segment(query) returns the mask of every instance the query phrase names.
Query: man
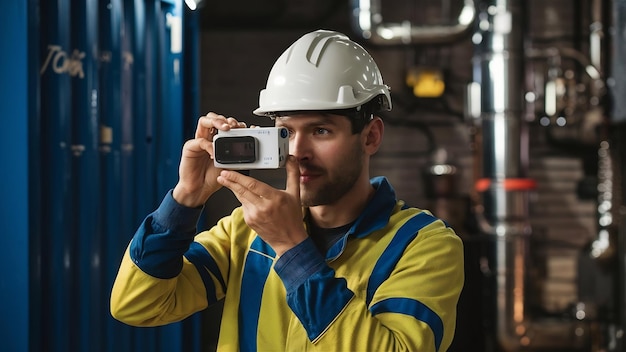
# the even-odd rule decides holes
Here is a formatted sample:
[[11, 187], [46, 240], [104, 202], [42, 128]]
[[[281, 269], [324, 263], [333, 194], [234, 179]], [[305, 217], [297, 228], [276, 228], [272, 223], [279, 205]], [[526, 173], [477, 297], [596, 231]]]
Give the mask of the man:
[[[111, 295], [112, 316], [132, 326], [156, 326], [178, 321], [222, 299], [224, 303], [218, 347], [218, 351], [445, 351], [451, 344], [455, 330], [456, 306], [464, 279], [462, 242], [452, 229], [426, 211], [409, 207], [397, 199], [389, 182], [383, 176], [369, 180], [369, 161], [382, 142], [384, 126], [376, 111], [391, 109], [390, 94], [374, 61], [364, 49], [341, 33], [320, 30], [302, 36], [281, 55], [270, 72], [266, 89], [262, 90], [255, 114], [271, 117], [290, 132], [286, 187], [282, 191], [240, 173], [216, 168], [212, 160], [213, 148], [212, 139], [217, 130], [245, 127], [244, 123], [211, 112], [199, 119], [195, 137], [184, 145], [179, 172], [179, 181], [157, 210], [143, 221], [125, 254]], [[231, 190], [242, 204], [210, 230], [196, 234], [196, 224], [204, 203], [222, 186]]]

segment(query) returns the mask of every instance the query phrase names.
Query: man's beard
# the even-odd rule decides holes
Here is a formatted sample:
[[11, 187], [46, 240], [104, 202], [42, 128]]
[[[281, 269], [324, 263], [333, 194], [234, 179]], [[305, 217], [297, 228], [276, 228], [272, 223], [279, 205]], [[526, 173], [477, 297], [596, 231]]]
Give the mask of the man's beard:
[[[350, 152], [343, 153], [342, 162], [337, 164], [345, 166], [343, 168], [335, 170], [335, 174], [331, 176], [325, 170], [314, 167], [308, 168], [316, 173], [320, 172], [321, 177], [327, 177], [327, 182], [319, 185], [315, 185], [316, 188], [306, 190], [310, 186], [301, 185], [301, 202], [303, 206], [308, 207], [333, 204], [351, 190], [361, 175], [363, 163], [363, 154], [360, 144], [356, 144]], [[307, 169], [306, 164], [303, 168]]]

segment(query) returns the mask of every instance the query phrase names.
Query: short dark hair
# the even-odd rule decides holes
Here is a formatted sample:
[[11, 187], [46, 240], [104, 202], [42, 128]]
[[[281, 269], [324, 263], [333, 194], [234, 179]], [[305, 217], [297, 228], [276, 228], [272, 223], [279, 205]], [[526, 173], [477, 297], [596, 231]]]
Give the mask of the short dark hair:
[[351, 109], [335, 110], [331, 112], [331, 113], [348, 117], [352, 125], [352, 133], [355, 134], [360, 133], [374, 117], [374, 115], [382, 111], [385, 97], [384, 95], [380, 95], [360, 106]]

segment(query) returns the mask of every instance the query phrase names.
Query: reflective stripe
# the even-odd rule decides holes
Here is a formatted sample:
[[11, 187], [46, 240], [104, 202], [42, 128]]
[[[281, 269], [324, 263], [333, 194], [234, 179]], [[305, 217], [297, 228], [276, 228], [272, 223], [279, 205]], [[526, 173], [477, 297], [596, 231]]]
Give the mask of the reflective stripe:
[[246, 257], [242, 281], [239, 304], [239, 341], [240, 351], [257, 351], [257, 335], [259, 318], [264, 288], [270, 270], [272, 266], [275, 253], [260, 237], [257, 237], [252, 244], [250, 249]]
[[[418, 235], [420, 230], [438, 219], [424, 212], [421, 212], [410, 219], [400, 228], [377, 262], [368, 281], [366, 301], [367, 305], [370, 304], [376, 291], [384, 281], [388, 279], [407, 247]], [[440, 317], [429, 308], [420, 302], [413, 299], [405, 298], [391, 298], [376, 303], [370, 308], [370, 312], [374, 315], [386, 312], [390, 312], [410, 315], [423, 322], [429, 325], [434, 334], [435, 344], [438, 350], [443, 338], [443, 323]]]
[[212, 279], [211, 274], [217, 278], [221, 285], [222, 291], [226, 291], [226, 286], [224, 278], [222, 276], [216, 263], [207, 250], [200, 244], [196, 242], [192, 242], [189, 249], [185, 254], [185, 257], [193, 264], [194, 264], [200, 275], [204, 284], [206, 290], [207, 298], [209, 305], [217, 302], [216, 292], [216, 288]]
[[417, 236], [419, 231], [424, 227], [438, 219], [424, 212], [421, 212], [410, 219], [400, 228], [377, 262], [373, 270], [368, 283], [366, 301], [367, 305], [370, 304], [375, 292], [382, 283], [388, 278], [407, 247]]
[[370, 309], [373, 315], [390, 312], [404, 314], [412, 316], [421, 321], [426, 323], [430, 327], [433, 332], [436, 350], [438, 352], [442, 342], [444, 330], [443, 322], [439, 316], [427, 306], [416, 300], [405, 298], [391, 298], [375, 303]]

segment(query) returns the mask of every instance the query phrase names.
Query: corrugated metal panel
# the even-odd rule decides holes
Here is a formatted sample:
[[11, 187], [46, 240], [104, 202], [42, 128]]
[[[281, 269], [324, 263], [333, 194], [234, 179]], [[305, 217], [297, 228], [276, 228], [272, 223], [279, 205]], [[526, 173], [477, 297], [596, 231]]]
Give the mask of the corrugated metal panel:
[[109, 313], [110, 292], [121, 257], [138, 224], [176, 182], [178, 160], [187, 124], [195, 122], [197, 112], [189, 119], [183, 118], [185, 90], [197, 91], [194, 87], [186, 88], [180, 78], [185, 69], [198, 70], [195, 66], [186, 67], [182, 50], [172, 50], [172, 42], [183, 43], [183, 31], [173, 31], [170, 23], [175, 20], [180, 25], [184, 20], [182, 1], [162, 3], [158, 0], [104, 0], [100, 1], [61, 0], [39, 3], [39, 95], [30, 99], [40, 102], [41, 112], [32, 125], [41, 133], [41, 139], [30, 143], [38, 148], [34, 163], [42, 172], [33, 176], [30, 189], [41, 190], [41, 205], [30, 220], [38, 225], [29, 259], [34, 277], [30, 313], [32, 350], [61, 351], [199, 351], [199, 344], [185, 340], [199, 341], [197, 318], [160, 328], [141, 329], [128, 326], [114, 320]]

